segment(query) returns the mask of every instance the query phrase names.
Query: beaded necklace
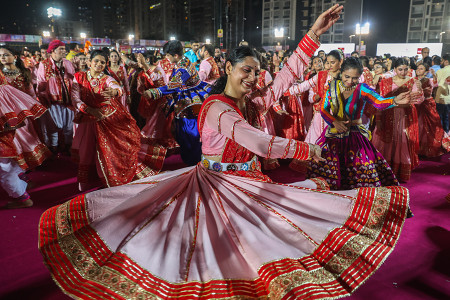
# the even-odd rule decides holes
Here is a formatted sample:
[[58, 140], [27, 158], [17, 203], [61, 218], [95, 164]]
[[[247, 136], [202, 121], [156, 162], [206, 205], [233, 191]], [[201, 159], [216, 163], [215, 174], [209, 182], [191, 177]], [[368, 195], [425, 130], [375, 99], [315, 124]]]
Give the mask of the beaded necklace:
[[11, 77], [15, 77], [19, 75], [20, 73], [21, 72], [17, 69], [12, 70], [5, 67], [2, 69], [2, 73], [3, 72], [5, 76]]
[[341, 90], [346, 91], [350, 91], [354, 89], [355, 87], [355, 85], [351, 85], [350, 87], [346, 87], [342, 82], [341, 80], [339, 83], [339, 85]]
[[102, 72], [96, 77], [95, 78], [91, 75], [90, 71], [87, 72], [88, 78], [92, 87], [97, 87], [99, 85], [100, 81], [99, 79], [105, 74]]

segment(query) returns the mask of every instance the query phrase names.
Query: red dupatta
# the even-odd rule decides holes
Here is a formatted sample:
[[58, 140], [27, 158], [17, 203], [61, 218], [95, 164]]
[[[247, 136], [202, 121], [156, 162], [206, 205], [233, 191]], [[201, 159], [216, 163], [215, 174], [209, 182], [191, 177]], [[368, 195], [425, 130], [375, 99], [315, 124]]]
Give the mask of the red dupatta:
[[111, 104], [105, 105], [104, 102], [107, 101], [100, 93], [106, 86], [106, 76], [101, 79], [98, 88], [93, 89], [90, 84], [86, 72], [79, 72], [74, 75], [81, 87], [80, 96], [83, 102], [90, 107], [101, 108], [106, 117], [99, 121], [95, 119], [91, 118], [95, 123], [96, 147], [97, 155], [103, 175], [104, 185], [110, 187], [129, 183], [137, 173], [138, 159], [138, 152], [141, 146], [140, 137], [140, 132], [133, 117], [126, 111], [116, 98], [109, 100]]
[[[415, 105], [411, 105], [401, 108], [405, 110], [406, 125], [406, 133], [410, 141], [408, 145], [412, 160], [411, 164], [412, 168], [418, 165], [418, 159], [417, 152], [419, 148], [419, 142], [418, 138], [419, 136], [418, 117]], [[377, 115], [377, 120], [376, 125], [378, 128], [378, 133], [382, 141], [388, 143], [393, 142], [393, 133], [396, 128], [394, 128], [394, 109], [398, 109], [396, 108], [385, 110], [378, 114]], [[389, 97], [394, 97], [402, 93], [412, 91], [415, 81], [414, 77], [410, 79], [405, 83], [393, 91], [393, 77], [381, 80], [380, 85], [380, 95], [386, 98]]]

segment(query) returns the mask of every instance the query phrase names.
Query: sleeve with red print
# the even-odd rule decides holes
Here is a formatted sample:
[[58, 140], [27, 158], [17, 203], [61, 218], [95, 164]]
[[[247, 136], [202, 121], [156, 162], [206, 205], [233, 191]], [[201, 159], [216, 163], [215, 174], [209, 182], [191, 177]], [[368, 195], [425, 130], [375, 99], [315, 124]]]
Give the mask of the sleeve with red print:
[[302, 142], [269, 135], [258, 129], [252, 126], [233, 109], [228, 104], [218, 102], [211, 105], [206, 117], [206, 122], [209, 127], [228, 138], [233, 140], [240, 145], [246, 148], [259, 156], [269, 158], [288, 158], [307, 159], [309, 156], [309, 144]]
[[271, 92], [264, 95], [265, 107], [270, 107], [293, 85], [295, 81], [302, 77], [303, 72], [304, 73], [310, 62], [310, 58], [319, 47], [321, 45], [314, 41], [308, 36], [306, 35], [299, 44], [299, 46], [290, 57], [285, 65], [275, 78], [272, 85], [270, 86]]

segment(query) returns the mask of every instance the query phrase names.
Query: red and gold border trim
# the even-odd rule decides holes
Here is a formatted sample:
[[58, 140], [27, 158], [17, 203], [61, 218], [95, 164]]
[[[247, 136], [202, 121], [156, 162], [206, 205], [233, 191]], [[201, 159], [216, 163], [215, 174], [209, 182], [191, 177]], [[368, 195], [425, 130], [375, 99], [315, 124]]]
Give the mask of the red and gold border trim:
[[[123, 253], [111, 251], [98, 234], [89, 225], [85, 196], [80, 196], [66, 203], [47, 210], [40, 219], [39, 246], [45, 261], [56, 283], [68, 294], [76, 298], [91, 299], [157, 299], [164, 298], [191, 299], [195, 298], [218, 299], [303, 299], [339, 298], [348, 295], [358, 287], [382, 264], [397, 242], [406, 216], [409, 198], [408, 191], [401, 187], [387, 187], [383, 188], [360, 188], [350, 216], [343, 226], [331, 231], [313, 253], [299, 259], [287, 258], [267, 263], [258, 270], [260, 276], [253, 280], [234, 280], [220, 279], [203, 282], [189, 281], [178, 283], [169, 282], [157, 277], [144, 269]], [[199, 210], [200, 200], [197, 206]]]

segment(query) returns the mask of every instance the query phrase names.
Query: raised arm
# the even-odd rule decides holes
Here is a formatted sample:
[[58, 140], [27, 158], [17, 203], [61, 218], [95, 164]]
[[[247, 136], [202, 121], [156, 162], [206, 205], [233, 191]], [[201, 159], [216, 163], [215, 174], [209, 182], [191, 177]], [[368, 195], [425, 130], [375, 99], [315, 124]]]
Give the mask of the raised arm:
[[300, 83], [296, 83], [292, 85], [289, 89], [289, 94], [297, 96], [311, 89], [314, 89], [318, 84], [318, 74], [316, 74], [316, 75], [309, 79]]
[[312, 27], [300, 42], [297, 48], [274, 80], [273, 85], [269, 86], [270, 92], [265, 94], [264, 99], [266, 108], [272, 106], [273, 102], [278, 100], [296, 80], [300, 79], [310, 62], [310, 58], [319, 47], [320, 46], [319, 37], [329, 29], [339, 18], [343, 8], [343, 6], [336, 4], [319, 16]]
[[172, 76], [168, 84], [164, 86], [147, 90], [144, 95], [150, 96], [150, 98], [157, 99], [161, 98], [162, 96], [172, 94], [178, 92], [178, 89], [181, 87], [190, 79], [191, 75], [185, 68], [180, 68], [176, 70], [176, 71]]
[[411, 104], [419, 104], [423, 102], [425, 100], [423, 91], [422, 86], [419, 80], [415, 79], [414, 82], [415, 80], [411, 93]]

